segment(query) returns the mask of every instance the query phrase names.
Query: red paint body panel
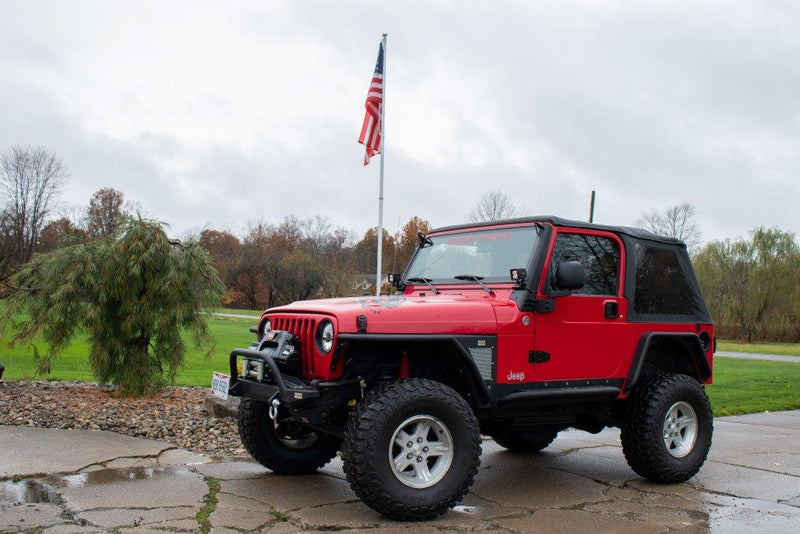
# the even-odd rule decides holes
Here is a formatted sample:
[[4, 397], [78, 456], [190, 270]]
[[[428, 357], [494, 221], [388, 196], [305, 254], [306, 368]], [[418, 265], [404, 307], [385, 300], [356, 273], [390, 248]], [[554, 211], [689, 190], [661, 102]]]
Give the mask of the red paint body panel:
[[[513, 287], [512, 283], [490, 284], [495, 294], [490, 295], [476, 284], [440, 285], [441, 294], [434, 294], [426, 284], [408, 285], [402, 294], [393, 296], [345, 298], [303, 301], [268, 310], [262, 316], [262, 321], [269, 316], [274, 328], [287, 328], [301, 338], [304, 378], [335, 379], [343, 375], [343, 357], [334, 371], [330, 369], [331, 354], [323, 355], [318, 352], [314, 340], [314, 327], [327, 318], [333, 322], [336, 335], [343, 333], [358, 333], [358, 316], [366, 317], [368, 334], [461, 335], [497, 335], [495, 381], [499, 384], [518, 384], [534, 382], [609, 379], [624, 379], [628, 377], [640, 339], [648, 332], [683, 332], [697, 334], [705, 330], [713, 340], [714, 324], [676, 323], [629, 323], [629, 306], [624, 287], [627, 251], [622, 240], [613, 232], [589, 229], [561, 228], [550, 225], [554, 230], [545, 249], [550, 259], [558, 234], [581, 233], [612, 239], [619, 249], [619, 268], [616, 295], [567, 295], [554, 297], [555, 309], [544, 313], [522, 312], [511, 298]], [[549, 266], [548, 258], [541, 274], [536, 299], [548, 299], [545, 288]], [[549, 360], [541, 363], [530, 363], [531, 350], [549, 354]], [[616, 303], [617, 311], [613, 317], [605, 317], [606, 303]], [[706, 354], [710, 367], [714, 361], [711, 347]], [[407, 355], [403, 369], [408, 372]], [[525, 226], [516, 222], [508, 227]], [[475, 230], [498, 227], [489, 225]]]
[[362, 315], [366, 316], [369, 334], [450, 334], [467, 335], [496, 333], [496, 321], [493, 304], [500, 302], [504, 305], [508, 303], [509, 290], [497, 291], [494, 297], [473, 287], [466, 290], [449, 289], [438, 295], [425, 292], [426, 296], [411, 293], [395, 296], [346, 298], [302, 301], [269, 310], [269, 314], [325, 314], [336, 318], [338, 323], [337, 333], [358, 333], [357, 316]]
[[[619, 266], [617, 274], [617, 293], [613, 295], [573, 295], [557, 297], [555, 311], [536, 315], [534, 350], [546, 352], [551, 356], [549, 361], [535, 365], [535, 376], [541, 380], [595, 379], [617, 377], [623, 353], [633, 355], [630, 345], [635, 349], [638, 339], [634, 339], [626, 323], [627, 311], [627, 300], [623, 297], [624, 285], [625, 250], [622, 241], [614, 234], [608, 232], [566, 229], [559, 229], [553, 233], [547, 258], [551, 258], [557, 237], [561, 234], [585, 234], [611, 239], [616, 245], [619, 255]], [[550, 259], [545, 264], [539, 287], [540, 298], [548, 298], [543, 294], [550, 266]], [[613, 318], [607, 318], [603, 315], [606, 302], [616, 303], [618, 310]]]

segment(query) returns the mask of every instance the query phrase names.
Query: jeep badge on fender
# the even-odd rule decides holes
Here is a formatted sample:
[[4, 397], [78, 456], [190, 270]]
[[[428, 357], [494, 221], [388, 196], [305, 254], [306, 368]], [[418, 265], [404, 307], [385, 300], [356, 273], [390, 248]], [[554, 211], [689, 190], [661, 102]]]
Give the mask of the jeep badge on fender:
[[388, 518], [420, 521], [438, 516], [463, 498], [478, 471], [483, 433], [513, 452], [536, 452], [548, 446], [561, 431], [570, 427], [594, 433], [608, 427], [620, 427], [623, 453], [633, 471], [658, 483], [683, 482], [696, 474], [706, 459], [712, 440], [712, 412], [703, 386], [712, 382], [714, 327], [683, 243], [638, 229], [597, 225], [546, 216], [440, 228], [420, 238], [420, 245], [403, 275], [390, 275], [397, 294], [389, 296], [304, 301], [265, 310], [260, 319], [255, 344], [231, 351], [229, 395], [241, 396], [238, 421], [241, 440], [252, 457], [277, 474], [313, 473], [341, 451], [347, 480], [359, 499]]

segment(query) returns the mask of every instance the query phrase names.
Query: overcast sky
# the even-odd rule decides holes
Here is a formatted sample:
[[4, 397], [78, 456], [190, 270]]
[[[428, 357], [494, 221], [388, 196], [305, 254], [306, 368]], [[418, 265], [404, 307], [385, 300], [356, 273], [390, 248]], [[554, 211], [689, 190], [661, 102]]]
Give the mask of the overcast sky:
[[595, 1], [453, 2], [343, 1], [149, 2], [1, 0], [0, 11], [0, 152], [15, 144], [42, 145], [60, 155], [72, 174], [63, 198], [68, 205], [84, 206], [99, 187], [116, 187], [151, 216], [167, 222], [178, 237], [210, 227], [242, 233], [248, 221], [280, 222], [285, 215], [322, 215], [360, 235], [377, 221], [379, 158], [363, 168], [363, 148], [357, 141], [381, 33], [388, 32], [385, 225], [391, 232], [415, 214], [438, 226], [462, 223], [483, 193], [499, 187], [530, 213], [586, 219], [591, 189], [597, 190], [596, 222], [631, 225], [645, 211], [687, 202], [696, 205], [704, 241], [743, 235], [759, 224], [800, 232], [800, 1], [634, 2]]

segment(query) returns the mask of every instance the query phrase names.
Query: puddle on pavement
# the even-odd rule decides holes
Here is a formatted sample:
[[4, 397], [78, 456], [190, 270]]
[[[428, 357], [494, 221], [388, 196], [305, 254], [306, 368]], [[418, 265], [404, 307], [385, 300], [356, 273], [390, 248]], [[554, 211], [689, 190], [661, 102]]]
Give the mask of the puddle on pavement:
[[132, 481], [138, 481], [164, 477], [179, 476], [191, 473], [185, 467], [167, 466], [149, 466], [147, 467], [138, 467], [118, 469], [107, 469], [59, 477], [61, 482], [60, 486], [66, 486], [71, 487], [109, 484]]
[[800, 522], [800, 509], [788, 504], [762, 500], [727, 496], [706, 494], [707, 503], [706, 507], [709, 517], [710, 532], [740, 533], [759, 532], [798, 532], [797, 526]]
[[38, 480], [31, 480], [13, 481], [12, 480], [0, 482], [0, 502], [25, 503], [60, 503], [60, 497], [53, 487]]
[[191, 473], [186, 467], [166, 466], [156, 467], [139, 467], [119, 469], [107, 469], [71, 475], [51, 476], [39, 479], [27, 479], [19, 481], [12, 480], [0, 481], [0, 502], [27, 503], [60, 503], [59, 489], [71, 487], [81, 487], [138, 481], [163, 477], [184, 476]]

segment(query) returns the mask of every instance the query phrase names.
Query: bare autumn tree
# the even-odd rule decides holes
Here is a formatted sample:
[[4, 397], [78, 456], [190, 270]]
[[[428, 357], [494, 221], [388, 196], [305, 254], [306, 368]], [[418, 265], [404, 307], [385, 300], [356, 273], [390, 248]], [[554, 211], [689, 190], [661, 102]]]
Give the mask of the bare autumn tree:
[[355, 256], [353, 252], [354, 238], [352, 232], [342, 227], [338, 227], [330, 233], [329, 239], [327, 240], [322, 258], [323, 263], [326, 267], [324, 274], [325, 280], [322, 297], [328, 297], [344, 296], [348, 290], [356, 271], [355, 264]]
[[114, 188], [103, 188], [94, 193], [90, 200], [86, 216], [86, 229], [89, 236], [93, 238], [106, 237], [115, 234], [120, 228], [124, 220], [124, 213], [123, 209], [124, 197], [124, 193]]
[[685, 243], [690, 251], [696, 250], [701, 241], [701, 230], [696, 218], [696, 208], [690, 204], [685, 202], [679, 205], [668, 207], [662, 212], [654, 210], [643, 213], [641, 218], [637, 220], [636, 224], [658, 235], [677, 238]]
[[86, 237], [86, 232], [82, 229], [78, 227], [67, 217], [63, 217], [54, 220], [45, 225], [40, 234], [35, 251], [38, 252], [51, 252], [60, 248], [76, 244], [85, 241]]
[[243, 252], [240, 240], [230, 232], [225, 230], [205, 229], [200, 233], [199, 243], [209, 254], [226, 288], [226, 292], [222, 298], [222, 305], [227, 306], [242, 307], [248, 304], [236, 285], [236, 270]]
[[6, 242], [2, 246], [4, 253], [0, 261], [0, 278], [5, 277], [13, 269], [29, 260], [32, 255], [41, 231], [57, 201], [58, 196], [69, 175], [68, 171], [58, 156], [42, 147], [33, 147], [13, 146], [0, 156], [0, 207], [3, 230], [2, 236]]
[[316, 295], [323, 287], [325, 280], [325, 267], [313, 261], [310, 255], [300, 250], [296, 250], [282, 257], [278, 265], [277, 275], [274, 280], [277, 290], [277, 297], [281, 303], [289, 303], [295, 301], [306, 300]]
[[11, 215], [0, 209], [0, 281], [4, 280], [10, 273], [14, 260], [15, 243], [14, 236], [14, 230]]
[[232, 266], [228, 285], [229, 293], [236, 293], [241, 298], [243, 306], [255, 309], [283, 304], [316, 296], [339, 296], [346, 290], [353, 271], [352, 234], [343, 228], [333, 228], [326, 217], [318, 216], [303, 220], [290, 214], [280, 224], [274, 225], [263, 222], [251, 223], [241, 242], [241, 247]]
[[[367, 230], [362, 239], [354, 246], [355, 264], [356, 269], [362, 274], [375, 272], [377, 252], [377, 226]], [[387, 266], [392, 265], [395, 247], [395, 238], [384, 227], [382, 238], [382, 265]]]
[[304, 251], [312, 256], [315, 260], [321, 256], [325, 251], [333, 235], [333, 232], [329, 217], [325, 216], [318, 215], [299, 222], [300, 229], [304, 237], [302, 247]]
[[495, 189], [484, 194], [468, 215], [469, 222], [489, 222], [518, 217], [524, 215], [524, 209], [518, 208], [510, 197], [500, 189]]
[[258, 309], [266, 306], [271, 308], [276, 290], [274, 283], [276, 276], [277, 265], [286, 253], [280, 246], [281, 239], [275, 237], [275, 227], [260, 221], [256, 223], [250, 223], [246, 234], [242, 240], [241, 253], [232, 271], [233, 287], [242, 294], [249, 309]]
[[273, 238], [277, 240], [277, 245], [288, 253], [292, 252], [301, 245], [305, 237], [304, 231], [303, 227], [305, 223], [295, 215], [286, 215], [284, 219], [271, 233]]
[[[342, 227], [334, 228], [328, 217], [318, 215], [301, 221], [304, 239], [301, 249], [311, 258], [311, 263], [305, 264], [302, 257], [290, 257], [293, 268], [303, 267], [310, 272], [303, 274], [308, 281], [320, 284], [315, 290], [319, 290], [319, 296], [326, 297], [341, 296], [348, 288], [355, 270], [353, 263], [352, 245], [354, 240], [351, 232]], [[289, 265], [288, 259], [282, 264]], [[295, 290], [294, 295], [298, 294]]]

